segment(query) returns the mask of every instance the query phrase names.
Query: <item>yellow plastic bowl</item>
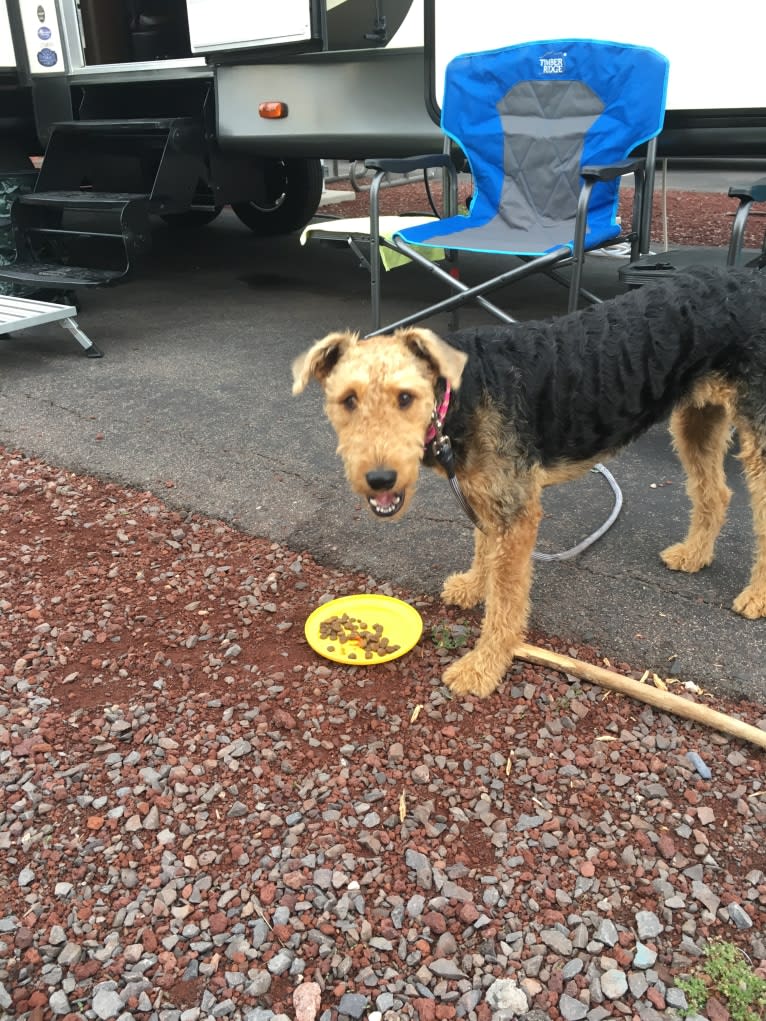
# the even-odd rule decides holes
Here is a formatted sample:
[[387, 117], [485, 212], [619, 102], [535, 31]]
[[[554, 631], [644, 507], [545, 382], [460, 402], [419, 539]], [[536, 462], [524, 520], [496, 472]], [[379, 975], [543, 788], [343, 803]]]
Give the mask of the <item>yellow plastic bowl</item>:
[[[423, 627], [422, 618], [416, 609], [404, 601], [379, 594], [359, 594], [338, 598], [322, 605], [312, 612], [306, 621], [304, 631], [309, 645], [320, 655], [334, 662], [357, 666], [372, 666], [391, 661], [404, 655], [412, 649], [420, 639]], [[382, 628], [382, 634], [396, 651], [379, 653], [374, 650], [368, 658], [363, 642], [356, 635], [373, 632], [376, 625]], [[321, 636], [321, 625], [332, 618], [342, 618], [345, 614], [352, 621], [343, 629], [348, 637], [346, 641]]]

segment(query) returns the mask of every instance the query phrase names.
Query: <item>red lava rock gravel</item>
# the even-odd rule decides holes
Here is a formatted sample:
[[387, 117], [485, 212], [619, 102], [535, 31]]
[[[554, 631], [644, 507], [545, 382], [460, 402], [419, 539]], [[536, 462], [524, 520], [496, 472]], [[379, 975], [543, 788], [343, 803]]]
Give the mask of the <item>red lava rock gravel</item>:
[[[370, 578], [324, 569], [308, 555], [168, 507], [157, 496], [80, 476], [0, 448], [0, 1019], [134, 1021], [425, 1019], [493, 1021], [529, 1013], [530, 1019], [670, 1018], [686, 1003], [675, 979], [693, 969], [708, 939], [729, 939], [766, 977], [766, 757], [763, 751], [559, 674], [516, 662], [500, 691], [488, 700], [454, 699], [439, 681], [443, 668], [476, 633], [478, 619]], [[362, 591], [395, 593], [418, 607], [425, 620], [423, 639], [411, 654], [386, 666], [346, 668], [319, 659], [303, 639], [303, 621], [314, 607], [333, 596]], [[735, 203], [723, 195], [670, 195], [671, 243], [726, 244]], [[766, 729], [764, 706], [718, 700], [715, 707]], [[530, 640], [597, 662], [597, 651], [531, 634]], [[408, 188], [383, 192], [384, 212], [398, 209]], [[727, 1007], [711, 997], [708, 1016], [728, 1021]], [[712, 705], [712, 698], [677, 684], [672, 690]], [[760, 244], [762, 221], [752, 220], [748, 244]], [[366, 197], [332, 211], [364, 211]]]
[[[407, 657], [384, 666], [347, 668], [321, 660], [304, 642], [303, 621], [316, 604], [342, 593], [391, 590], [383, 582], [322, 568], [307, 555], [170, 508], [150, 492], [134, 492], [0, 449], [0, 1016], [28, 1021], [99, 1019], [183, 1021], [202, 1019], [500, 1019], [531, 1012], [554, 1019], [659, 1018], [685, 1001], [674, 980], [694, 967], [706, 940], [723, 937], [739, 945], [762, 974], [766, 963], [766, 763], [763, 751], [567, 677], [516, 662], [499, 693], [488, 700], [453, 698], [440, 682], [442, 668], [476, 632], [478, 615], [453, 614], [436, 601], [396, 591], [422, 611], [423, 640]], [[763, 706], [716, 701], [716, 707], [766, 728]], [[560, 651], [595, 660], [596, 651], [553, 643]], [[696, 751], [713, 775], [705, 781], [687, 756]]]

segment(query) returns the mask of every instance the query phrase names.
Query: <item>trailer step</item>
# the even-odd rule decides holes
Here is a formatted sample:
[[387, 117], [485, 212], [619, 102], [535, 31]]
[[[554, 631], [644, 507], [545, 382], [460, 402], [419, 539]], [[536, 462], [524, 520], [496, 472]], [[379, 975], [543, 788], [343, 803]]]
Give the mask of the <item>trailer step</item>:
[[141, 117], [134, 119], [93, 119], [54, 123], [34, 191], [18, 196], [11, 207], [11, 221], [17, 261], [10, 266], [0, 266], [0, 279], [51, 289], [102, 286], [127, 278], [134, 262], [151, 248], [151, 215], [169, 215], [187, 212], [208, 172], [205, 164], [203, 118], [183, 117]]
[[41, 206], [58, 209], [96, 211], [119, 211], [131, 203], [145, 203], [148, 208], [149, 195], [140, 193], [106, 192], [85, 189], [66, 191], [44, 191], [30, 192], [19, 196], [17, 200], [23, 206]]
[[118, 282], [126, 273], [126, 269], [117, 270], [57, 264], [52, 262], [40, 262], [36, 261], [24, 262], [20, 261], [0, 267], [0, 279], [33, 286], [47, 291], [60, 289], [68, 290], [73, 288], [103, 286]]
[[172, 129], [199, 128], [199, 122], [190, 117], [171, 117], [167, 118], [109, 119], [95, 119], [55, 122], [53, 126], [55, 131], [71, 135], [76, 134], [92, 135], [97, 134], [128, 134], [165, 133]]

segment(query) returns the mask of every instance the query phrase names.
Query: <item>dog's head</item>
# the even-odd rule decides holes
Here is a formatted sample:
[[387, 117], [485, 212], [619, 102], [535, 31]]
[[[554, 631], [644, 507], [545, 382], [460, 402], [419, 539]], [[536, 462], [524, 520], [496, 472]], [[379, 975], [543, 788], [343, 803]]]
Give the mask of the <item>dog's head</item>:
[[332, 333], [316, 343], [293, 363], [293, 393], [300, 393], [313, 376], [324, 387], [326, 413], [338, 436], [338, 448], [351, 488], [366, 499], [371, 510], [380, 518], [391, 518], [406, 507], [414, 491], [424, 451], [424, 441], [435, 409], [437, 382], [441, 377], [456, 391], [468, 356], [448, 345], [428, 329], [412, 328], [398, 330], [393, 334], [364, 339], [353, 333]]

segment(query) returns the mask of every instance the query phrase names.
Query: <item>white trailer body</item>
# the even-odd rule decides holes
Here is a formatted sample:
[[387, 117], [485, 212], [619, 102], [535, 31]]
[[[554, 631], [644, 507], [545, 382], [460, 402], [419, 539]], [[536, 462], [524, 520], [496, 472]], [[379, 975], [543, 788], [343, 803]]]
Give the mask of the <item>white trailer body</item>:
[[0, 73], [7, 70], [15, 70], [16, 65], [16, 61], [7, 10], [3, 1], [0, 5]]
[[669, 58], [670, 70], [667, 102], [668, 110], [710, 110], [766, 107], [766, 82], [763, 77], [763, 29], [766, 22], [762, 0], [745, 0], [736, 7], [736, 19], [721, 18], [721, 9], [700, 5], [695, 8], [666, 0], [644, 0], [639, 7], [616, 4], [611, 0], [590, 0], [585, 8], [564, 0], [548, 0], [543, 4], [514, 2], [499, 4], [494, 0], [472, 0], [469, 18], [457, 18], [459, 6], [454, 0], [443, 0], [434, 4], [434, 83], [436, 98], [440, 101], [445, 65], [456, 54], [538, 39], [588, 36], [653, 47]]
[[670, 3], [665, 0], [645, 0], [638, 7], [616, 3], [612, 0], [591, 0], [584, 8], [565, 0], [548, 0], [544, 3], [513, 2], [499, 3], [494, 0], [472, 0], [468, 16], [462, 16], [458, 0], [426, 0], [426, 46], [429, 57], [430, 106], [435, 113], [440, 109], [445, 68], [449, 60], [459, 53], [484, 50], [537, 39], [590, 37], [651, 46], [669, 58], [670, 67], [665, 128], [659, 140], [658, 153], [671, 157], [750, 158], [766, 161], [766, 79], [763, 74], [763, 44], [764, 10], [762, 0], [743, 0], [728, 19], [715, 6]]

